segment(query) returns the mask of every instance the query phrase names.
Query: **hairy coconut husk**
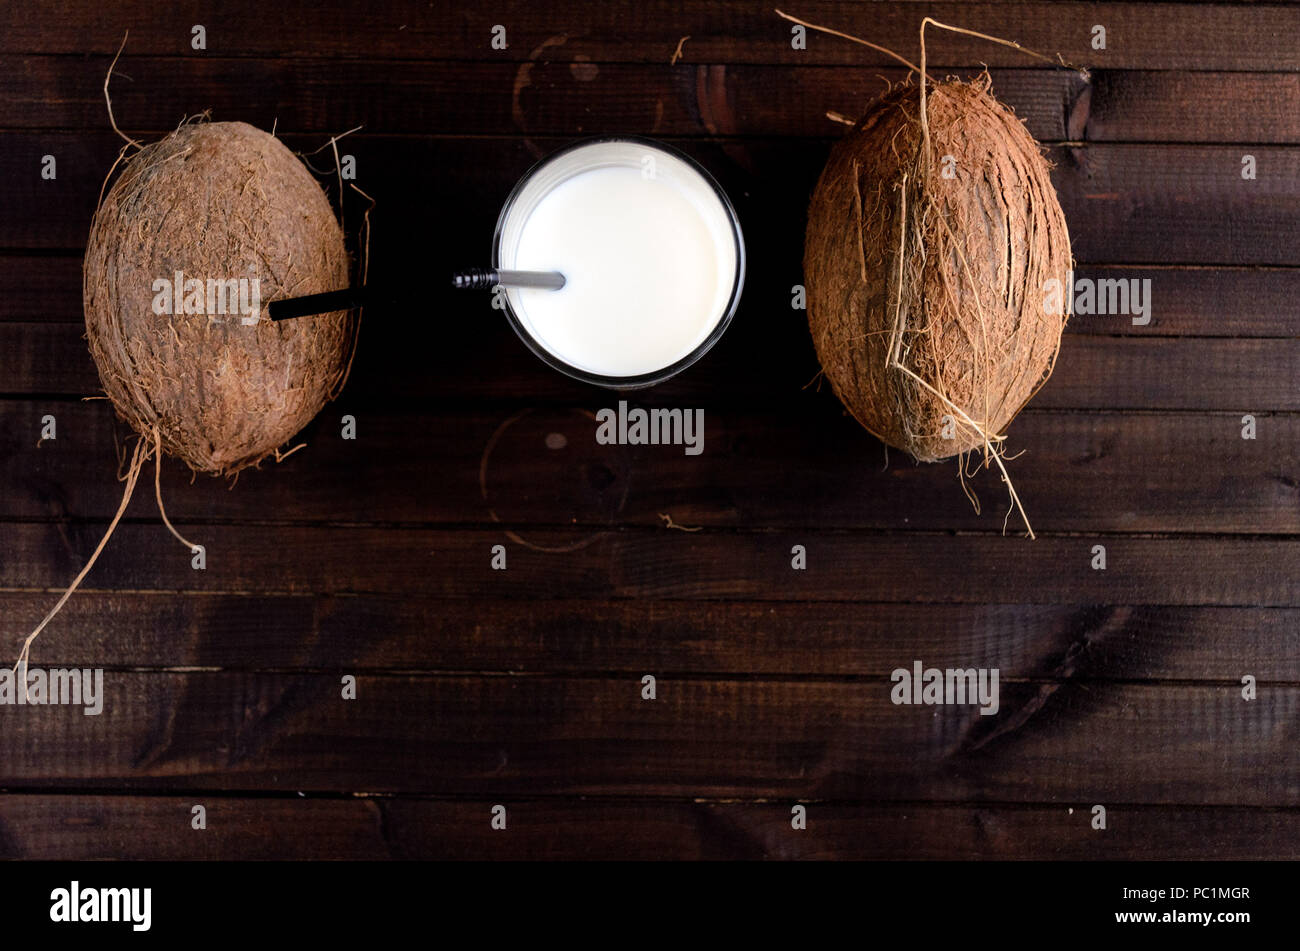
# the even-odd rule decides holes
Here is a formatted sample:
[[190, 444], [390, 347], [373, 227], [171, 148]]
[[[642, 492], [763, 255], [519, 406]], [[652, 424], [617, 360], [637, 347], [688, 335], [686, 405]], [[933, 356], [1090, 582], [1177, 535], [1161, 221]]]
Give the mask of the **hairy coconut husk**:
[[926, 462], [977, 449], [995, 450], [1005, 428], [1051, 373], [1065, 321], [1063, 309], [1043, 307], [1048, 280], [1054, 278], [1065, 288], [1071, 257], [1067, 227], [1038, 144], [1017, 118], [987, 92], [987, 76], [971, 83], [952, 81], [929, 85], [925, 104], [929, 147], [926, 151], [919, 86], [908, 83], [881, 96], [833, 149], [810, 204], [804, 262], [809, 322], [819, 359], [835, 393], [858, 421], [881, 440]]
[[[274, 453], [338, 393], [349, 371], [358, 322], [350, 312], [339, 312], [282, 322], [243, 323], [244, 314], [183, 313], [184, 286], [170, 313], [155, 313], [155, 280], [175, 281], [177, 271], [187, 280], [259, 280], [261, 302], [345, 288], [350, 270], [343, 234], [324, 193], [303, 164], [274, 137], [243, 123], [187, 123], [159, 142], [144, 147], [118, 130], [109, 105], [110, 124], [137, 151], [97, 210], [91, 226], [84, 263], [83, 298], [89, 345], [104, 388], [119, 414], [139, 435], [125, 474], [122, 501], [95, 551], [59, 600], [23, 642], [15, 669], [25, 671], [33, 642], [61, 610], [91, 570], [127, 510], [146, 462], [155, 462], [154, 488], [163, 523], [188, 549], [202, 551], [178, 532], [166, 515], [161, 494], [161, 460], [165, 451], [177, 456], [195, 471], [232, 475]], [[112, 64], [104, 86], [107, 103]]]
[[186, 279], [260, 279], [261, 302], [347, 287], [349, 263], [341, 228], [322, 189], [303, 164], [276, 138], [245, 123], [189, 123], [132, 156], [94, 216], [84, 262], [84, 303], [88, 342], [104, 388], [121, 417], [151, 442], [160, 437], [162, 447], [198, 471], [228, 476], [271, 455], [313, 418], [341, 386], [348, 369], [356, 327], [352, 314], [341, 312], [281, 322], [242, 323], [239, 315], [155, 314], [153, 282], [183, 272]]

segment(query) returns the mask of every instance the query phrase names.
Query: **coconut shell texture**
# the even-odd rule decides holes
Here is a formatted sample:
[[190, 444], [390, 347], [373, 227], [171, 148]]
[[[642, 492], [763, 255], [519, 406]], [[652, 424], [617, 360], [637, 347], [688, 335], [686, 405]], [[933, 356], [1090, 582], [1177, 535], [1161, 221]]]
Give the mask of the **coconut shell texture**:
[[226, 476], [261, 461], [293, 437], [335, 395], [346, 377], [357, 326], [352, 315], [344, 312], [244, 326], [239, 315], [155, 314], [153, 282], [182, 271], [186, 279], [259, 279], [262, 305], [277, 298], [334, 290], [348, 286], [349, 261], [342, 232], [326, 196], [305, 166], [277, 138], [244, 123], [191, 123], [133, 155], [95, 214], [84, 261], [84, 304], [88, 342], [104, 388], [122, 418], [150, 441], [157, 426], [164, 449], [199, 471]]
[[919, 87], [908, 84], [883, 95], [835, 147], [817, 185], [809, 211], [804, 264], [810, 328], [825, 375], [850, 413], [878, 438], [926, 462], [985, 447], [985, 433], [995, 445], [1009, 423], [1052, 372], [1065, 322], [1064, 308], [1044, 309], [1049, 278], [1065, 289], [1071, 258], [1067, 227], [1039, 146], [1021, 122], [987, 92], [987, 78], [971, 83], [951, 81], [928, 87], [929, 160], [923, 155]]

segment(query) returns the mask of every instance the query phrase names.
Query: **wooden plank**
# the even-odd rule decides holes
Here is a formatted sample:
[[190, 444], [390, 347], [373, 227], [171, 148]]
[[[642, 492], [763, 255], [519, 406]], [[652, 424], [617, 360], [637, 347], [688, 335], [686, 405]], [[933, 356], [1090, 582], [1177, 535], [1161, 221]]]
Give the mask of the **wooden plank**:
[[[1165, 338], [1078, 333], [1065, 336], [1052, 378], [1029, 404], [1035, 409], [1226, 411], [1261, 414], [1300, 410], [1300, 393], [1292, 382], [1300, 373], [1300, 338]], [[401, 308], [372, 308], [366, 316], [359, 351], [337, 413], [363, 408], [386, 413], [395, 403], [407, 408], [488, 403], [514, 411], [541, 404], [614, 406], [617, 402], [555, 372], [534, 357], [484, 299], [462, 296], [454, 311], [434, 309], [448, 324], [444, 345], [437, 348], [412, 347], [408, 336], [387, 329], [407, 316]], [[748, 300], [724, 340], [696, 366], [659, 386], [632, 405], [721, 408], [743, 406], [792, 411], [805, 405], [810, 413], [841, 413], [827, 386], [811, 387], [820, 370], [802, 312], [783, 311], [784, 300], [765, 307], [756, 295]], [[0, 322], [0, 392], [12, 397], [93, 396], [103, 392], [79, 324]]]
[[1067, 325], [1067, 333], [1133, 334], [1144, 338], [1163, 334], [1245, 338], [1294, 336], [1300, 323], [1295, 302], [1300, 299], [1300, 269], [1171, 267], [1145, 268], [1125, 266], [1103, 267], [1079, 266], [1076, 277], [1091, 280], [1150, 280], [1152, 306], [1149, 325], [1135, 327], [1130, 316], [1078, 316]]
[[[559, 58], [523, 64], [508, 62], [412, 62], [269, 59], [261, 60], [131, 57], [120, 63], [131, 79], [112, 83], [114, 114], [121, 129], [136, 137], [156, 138], [174, 128], [182, 117], [209, 109], [216, 120], [238, 119], [285, 133], [336, 134], [363, 124], [368, 133], [487, 135], [556, 135], [603, 134], [606, 130], [663, 136], [829, 136], [841, 131], [825, 114], [829, 109], [854, 116], [891, 84], [906, 79], [903, 68], [791, 67], [596, 63]], [[109, 63], [63, 56], [14, 57], [11, 74], [0, 78], [0, 128], [103, 131], [109, 123], [101, 86]], [[1021, 117], [1039, 140], [1069, 139], [1065, 121], [1088, 83], [1076, 74], [1063, 70], [1009, 69], [992, 72], [996, 94]], [[1264, 77], [1242, 90], [1268, 104], [1289, 92], [1286, 73], [1271, 84]], [[1208, 74], [1220, 78], [1220, 97], [1232, 96], [1238, 74]], [[1279, 115], [1275, 141], [1286, 142], [1295, 116]], [[972, 79], [980, 70], [965, 70], [961, 75]], [[70, 91], [52, 97], [50, 89]]]
[[[631, 804], [589, 801], [574, 805], [530, 802], [508, 807], [526, 857], [567, 856], [614, 859], [883, 859], [1124, 859], [1253, 857], [1275, 859], [1300, 854], [1294, 846], [1298, 820], [1294, 811], [1110, 806], [1107, 825], [1123, 834], [1101, 836], [1089, 826], [1092, 804], [1014, 807], [1005, 805], [937, 806], [918, 804], [903, 806], [815, 803], [807, 805], [808, 827], [797, 832], [790, 828], [790, 802], [749, 803]], [[408, 799], [384, 799], [379, 806], [404, 855], [443, 854], [452, 828], [458, 829], [454, 855], [466, 858], [520, 856], [520, 844], [492, 839], [479, 829], [487, 803], [455, 807]]]
[[[1300, 148], [1250, 146], [1259, 168], [1259, 180], [1242, 181], [1240, 147], [1100, 144], [1050, 149], [1054, 180], [1071, 230], [1074, 255], [1085, 264], [1183, 264], [1289, 266], [1300, 264], [1300, 196], [1293, 186], [1300, 177]], [[372, 276], [392, 279], [427, 272], [429, 260], [461, 261], [475, 246], [488, 253], [497, 205], [534, 159], [566, 141], [542, 137], [457, 139], [355, 135], [347, 148], [357, 158], [358, 184], [377, 200]], [[110, 133], [19, 132], [0, 135], [0, 169], [9, 183], [0, 206], [0, 248], [69, 250], [83, 247], [98, 194], [122, 142]], [[678, 143], [713, 170], [735, 201], [750, 238], [753, 275], [766, 276], [786, 301], [797, 278], [807, 201], [829, 150], [829, 139], [732, 139], [715, 142], [686, 139]], [[392, 227], [414, 208], [456, 226], [432, 228], [413, 242], [408, 228]], [[41, 156], [52, 153], [59, 159], [59, 179], [46, 182], [39, 175]], [[291, 146], [311, 152], [322, 144], [319, 137], [286, 137]], [[454, 179], [438, 170], [456, 169]]]
[[[940, 668], [968, 666], [974, 657], [1009, 680], [1238, 682], [1243, 671], [1265, 683], [1300, 683], [1300, 612], [1294, 609], [1006, 604], [967, 605], [819, 602], [534, 601], [429, 599], [422, 596], [265, 596], [82, 590], [70, 601], [38, 648], [39, 663], [53, 667], [190, 668], [247, 670], [452, 671], [666, 676], [696, 674], [844, 679], [882, 676], [910, 656]], [[53, 603], [50, 593], [0, 593], [9, 634], [35, 625]]]
[[[163, 17], [148, 0], [126, 0], [109, 7], [86, 0], [61, 0], [37, 18], [17, 7], [0, 10], [0, 53], [113, 53], [129, 27], [131, 55], [262, 57], [323, 56], [396, 59], [525, 60], [562, 46], [564, 55], [585, 56], [593, 61], [668, 62], [682, 36], [691, 37], [682, 49], [685, 62], [894, 65], [886, 56], [834, 37], [811, 35], [804, 50], [791, 49], [791, 25], [774, 14], [770, 5], [718, 0], [649, 0], [561, 8], [509, 0], [483, 10], [458, 4], [393, 0], [369, 5], [364, 18], [342, 9], [326, 10], [303, 0], [268, 5], [247, 0], [223, 4], [219, 22], [202, 3], [178, 2]], [[1195, 4], [985, 3], [930, 3], [924, 11], [941, 21], [1016, 41], [1029, 48], [1087, 65], [1149, 69], [1286, 70], [1300, 67], [1300, 54], [1291, 39], [1300, 31], [1300, 11], [1292, 7]], [[912, 59], [916, 54], [922, 9], [910, 4], [870, 5], [822, 0], [804, 0], [792, 11], [805, 19], [855, 33]], [[1025, 65], [1024, 53], [972, 38], [942, 33], [929, 39], [932, 68], [988, 62], [992, 66]], [[203, 20], [209, 14], [207, 50], [192, 51], [190, 25]], [[1107, 28], [1107, 50], [1092, 50], [1092, 26], [1100, 20]], [[492, 27], [507, 26], [507, 50], [492, 49]]]
[[1300, 96], [1300, 73], [1220, 73], [1096, 70], [1092, 71], [1086, 97], [1071, 116], [1072, 138], [1094, 141], [1128, 141], [1294, 143], [1300, 114], [1294, 107]]
[[[918, 466], [896, 451], [890, 456], [825, 394], [786, 410], [707, 406], [702, 453], [688, 456], [682, 447], [601, 445], [596, 441], [598, 399], [584, 406], [428, 411], [378, 407], [356, 413], [357, 440], [342, 440], [338, 421], [348, 402], [327, 411], [295, 441], [307, 446], [283, 462], [243, 474], [233, 490], [224, 480], [198, 479], [177, 461], [166, 464], [163, 495], [172, 520], [374, 525], [491, 525], [493, 515], [515, 526], [567, 524], [602, 529], [623, 525], [661, 527], [665, 513], [684, 526], [834, 530], [842, 528], [913, 531], [990, 531], [999, 527], [1006, 494], [995, 469], [967, 479], [984, 512], [976, 511], [959, 486], [957, 463]], [[1175, 532], [1300, 534], [1300, 460], [1290, 448], [1300, 443], [1300, 415], [1259, 415], [1255, 440], [1242, 440], [1240, 414], [1024, 413], [1009, 430], [1013, 479], [1038, 531]], [[109, 519], [119, 506], [123, 487], [114, 477], [128, 433], [106, 402], [70, 403], [0, 400], [0, 483], [10, 487], [0, 505], [0, 520]], [[152, 488], [129, 510], [132, 517], [153, 518]], [[37, 444], [46, 414], [55, 416], [59, 438]]]
[[[889, 805], [809, 803], [807, 829], [791, 830], [789, 803], [761, 803], [536, 799], [508, 802], [507, 834], [488, 828], [493, 800], [455, 801], [384, 797], [352, 799], [7, 794], [0, 797], [0, 858], [54, 860], [361, 860], [400, 859], [522, 860], [887, 859], [1204, 859], [1286, 859], [1300, 854], [1288, 849], [1300, 833], [1300, 815], [1295, 810], [1109, 805], [1107, 835], [1090, 830], [1091, 805]], [[189, 829], [191, 807], [201, 800], [209, 826], [200, 834]]]
[[[1300, 604], [1300, 540], [1201, 536], [1167, 538], [1093, 534], [1028, 540], [1012, 535], [868, 534], [817, 532], [601, 530], [586, 528], [419, 529], [320, 527], [289, 525], [189, 525], [193, 541], [206, 547], [206, 570], [193, 570], [189, 553], [153, 522], [122, 524], [89, 578], [94, 586], [148, 591], [278, 593], [364, 593], [484, 599], [651, 599], [964, 603], [1205, 605], [1287, 607]], [[8, 523], [0, 555], [0, 589], [62, 591], [103, 535], [104, 523], [62, 522], [54, 524]], [[807, 549], [808, 569], [792, 570], [790, 556], [796, 544]], [[490, 567], [495, 544], [507, 548], [507, 570]], [[1091, 569], [1096, 544], [1107, 548], [1107, 570]], [[991, 515], [992, 530], [1001, 527], [1001, 518]]]
[[1187, 339], [1172, 343], [1151, 339], [1109, 339], [1097, 336], [1083, 336], [1066, 339], [1051, 380], [1044, 386], [1032, 404], [1036, 409], [1085, 407], [1092, 408], [1231, 410], [1249, 413], [1255, 409], [1289, 411], [1300, 407], [1294, 388], [1288, 394], [1279, 377], [1274, 384], [1252, 379], [1255, 374], [1285, 374], [1293, 379], [1300, 368], [1300, 351], [1289, 340]]
[[[200, 796], [184, 797], [88, 795], [28, 795], [0, 794], [0, 827], [6, 833], [0, 841], [0, 858], [11, 860], [225, 860], [266, 861], [373, 860], [393, 857], [392, 850], [385, 844], [379, 807], [366, 800], [324, 799], [301, 800]], [[207, 827], [200, 831], [192, 829], [192, 809], [197, 803], [205, 807]]]
[[[625, 133], [683, 136], [829, 136], [840, 131], [825, 115], [831, 110], [853, 118], [889, 85], [905, 80], [908, 70], [887, 67], [600, 63], [577, 59], [558, 46], [534, 62], [409, 62], [128, 56], [120, 62], [124, 73], [111, 87], [117, 124], [133, 135], [155, 138], [174, 127], [182, 116], [208, 109], [215, 119], [239, 119], [286, 133], [338, 133], [362, 124], [369, 133], [573, 135], [615, 129]], [[1108, 66], [1092, 70], [1089, 81], [1072, 71], [1043, 68], [993, 69], [992, 92], [1022, 118], [1039, 141], [1202, 142], [1272, 144], [1300, 144], [1300, 114], [1292, 107], [1300, 94], [1300, 76], [1293, 72], [1199, 72], [1114, 69]], [[108, 120], [101, 87], [110, 57], [24, 56], [11, 59], [0, 104], [0, 129], [104, 129]], [[969, 80], [978, 68], [953, 73]]]
[[80, 706], [0, 706], [0, 749], [9, 791], [67, 788], [401, 792], [443, 796], [610, 795], [909, 801], [1104, 802], [1209, 805], [1300, 805], [1300, 782], [1289, 728], [1300, 705], [1300, 685], [1269, 686], [1247, 703], [1237, 686], [1003, 682], [996, 716], [981, 716], [976, 706], [896, 706], [888, 678], [854, 683], [658, 678], [656, 700], [642, 700], [640, 677], [358, 676], [356, 700], [341, 699], [340, 674], [151, 673], [113, 672], [104, 674], [102, 712], [87, 717]]
[[1293, 264], [1297, 260], [1286, 253], [1268, 252], [1266, 234], [1273, 234], [1274, 240], [1291, 241], [1300, 197], [1293, 184], [1300, 178], [1300, 151], [1250, 147], [1250, 152], [1269, 169], [1255, 182], [1241, 179], [1243, 150], [1239, 147], [1203, 146], [1096, 145], [1048, 150], [1049, 158], [1059, 163], [1052, 176], [1071, 231], [1072, 251], [1078, 260], [1088, 263], [1229, 264], [1252, 265]]
[[[79, 324], [83, 323], [82, 272], [82, 255], [78, 251], [48, 255], [0, 255], [0, 322], [13, 321], [65, 322]], [[6, 373], [0, 380], [8, 378]]]
[[[1149, 323], [1138, 326], [1127, 315], [1079, 315], [1067, 324], [1066, 333], [1142, 336], [1293, 337], [1299, 324], [1294, 303], [1300, 296], [1300, 268], [1142, 267], [1141, 266], [1078, 266], [1076, 279], [1150, 281], [1152, 306]], [[80, 253], [68, 252], [50, 255], [0, 255], [0, 324], [6, 321], [82, 323], [82, 262]], [[764, 286], [762, 275], [755, 275], [755, 286]]]

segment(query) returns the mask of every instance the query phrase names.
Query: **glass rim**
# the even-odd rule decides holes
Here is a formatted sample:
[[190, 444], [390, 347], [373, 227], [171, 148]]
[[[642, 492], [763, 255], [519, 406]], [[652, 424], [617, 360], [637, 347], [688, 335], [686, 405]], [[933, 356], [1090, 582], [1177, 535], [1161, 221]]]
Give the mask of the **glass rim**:
[[543, 346], [525, 326], [515, 311], [508, 294], [503, 296], [506, 317], [515, 332], [535, 356], [554, 369], [574, 379], [613, 390], [628, 390], [644, 388], [663, 382], [679, 374], [701, 359], [720, 340], [737, 312], [743, 290], [746, 268], [746, 250], [739, 216], [726, 193], [712, 175], [697, 161], [669, 144], [641, 135], [604, 135], [582, 138], [539, 159], [520, 177], [505, 200], [499, 213], [493, 237], [492, 267], [502, 268], [501, 247], [507, 219], [529, 182], [545, 168], [571, 152], [603, 143], [631, 143], [656, 150], [681, 161], [698, 174], [714, 192], [730, 223], [737, 258], [731, 291], [724, 311], [707, 336], [687, 354], [670, 364], [652, 371], [628, 376], [616, 376], [594, 373], [568, 363]]

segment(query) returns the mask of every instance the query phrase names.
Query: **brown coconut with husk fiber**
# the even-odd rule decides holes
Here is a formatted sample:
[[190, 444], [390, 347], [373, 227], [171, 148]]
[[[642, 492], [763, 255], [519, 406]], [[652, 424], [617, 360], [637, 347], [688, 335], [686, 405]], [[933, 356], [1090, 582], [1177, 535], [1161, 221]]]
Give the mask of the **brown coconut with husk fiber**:
[[25, 665], [32, 642], [56, 615], [89, 572], [126, 511], [145, 463], [155, 461], [154, 486], [163, 523], [182, 543], [198, 552], [171, 524], [163, 507], [160, 482], [161, 458], [168, 452], [198, 472], [232, 476], [278, 452], [341, 388], [349, 370], [358, 322], [352, 313], [339, 312], [275, 323], [242, 313], [210, 314], [204, 292], [202, 312], [186, 312], [180, 287], [163, 314], [155, 312], [156, 281], [197, 280], [258, 281], [261, 301], [342, 289], [348, 285], [349, 263], [343, 232], [322, 189], [301, 161], [273, 136], [244, 123], [187, 123], [159, 142], [138, 147], [94, 215], [84, 261], [83, 294], [88, 342], [103, 386], [116, 411], [139, 435], [126, 475], [122, 501], [101, 542], [62, 597], [23, 643], [18, 664]]
[[104, 388], [121, 418], [152, 442], [156, 428], [164, 450], [201, 472], [228, 476], [277, 452], [338, 392], [348, 369], [355, 329], [354, 318], [343, 312], [281, 322], [262, 321], [246, 326], [240, 316], [154, 312], [154, 281], [182, 272], [186, 279], [259, 280], [262, 301], [346, 288], [349, 264], [342, 230], [321, 187], [300, 160], [273, 136], [239, 121], [186, 124], [132, 157], [96, 212], [85, 256], [84, 303], [88, 342]]
[[804, 265], [810, 328], [825, 376], [849, 412], [879, 439], [926, 462], [977, 450], [1002, 466], [1000, 452], [1005, 428], [1052, 372], [1065, 322], [1064, 308], [1045, 303], [1052, 278], [1065, 288], [1071, 259], [1068, 231], [1039, 146], [1020, 121], [989, 93], [987, 76], [972, 82], [928, 82], [924, 98], [919, 84], [906, 83], [881, 96], [835, 147], [816, 187], [809, 210]]

